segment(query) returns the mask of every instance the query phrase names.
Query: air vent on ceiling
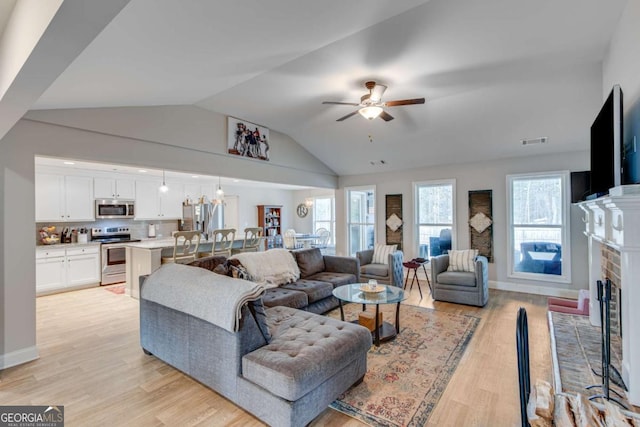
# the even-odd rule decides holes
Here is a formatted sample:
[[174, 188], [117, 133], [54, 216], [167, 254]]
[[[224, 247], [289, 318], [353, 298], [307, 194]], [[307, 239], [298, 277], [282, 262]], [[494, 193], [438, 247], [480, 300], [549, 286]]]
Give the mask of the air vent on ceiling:
[[527, 146], [525, 145], [543, 144], [548, 142], [548, 137], [538, 137], [540, 138], [529, 139], [525, 139], [521, 140], [522, 145]]

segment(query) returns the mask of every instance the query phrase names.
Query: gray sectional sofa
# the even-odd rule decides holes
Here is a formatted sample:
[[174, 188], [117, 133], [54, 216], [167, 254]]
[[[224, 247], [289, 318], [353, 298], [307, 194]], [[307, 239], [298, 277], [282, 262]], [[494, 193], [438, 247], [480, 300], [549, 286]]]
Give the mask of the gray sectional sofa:
[[[354, 384], [361, 381], [367, 369], [367, 352], [371, 345], [371, 333], [364, 327], [288, 307], [264, 307], [261, 299], [263, 288], [247, 281], [219, 275], [203, 269], [168, 263], [145, 279], [141, 276], [140, 317], [140, 340], [145, 353], [152, 354], [224, 396], [271, 426], [304, 426], [325, 410], [330, 403]], [[244, 295], [250, 297], [234, 303], [234, 297], [228, 295], [230, 290], [249, 289]], [[220, 313], [235, 305], [237, 313]]]
[[[300, 278], [291, 283], [284, 284], [278, 287], [268, 289], [263, 297], [263, 302], [266, 307], [285, 306], [320, 314], [325, 313], [339, 306], [338, 300], [333, 296], [332, 292], [335, 287], [360, 281], [360, 264], [358, 258], [322, 255], [319, 248], [311, 248], [291, 251], [300, 271]], [[189, 264], [195, 266], [230, 275], [230, 271], [219, 268], [227, 261], [224, 257], [219, 256], [199, 259]]]

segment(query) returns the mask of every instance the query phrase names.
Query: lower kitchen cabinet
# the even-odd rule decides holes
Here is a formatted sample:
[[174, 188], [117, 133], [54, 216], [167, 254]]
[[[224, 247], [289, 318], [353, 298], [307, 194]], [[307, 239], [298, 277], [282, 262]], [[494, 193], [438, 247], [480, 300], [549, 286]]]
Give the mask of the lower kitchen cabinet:
[[44, 247], [36, 249], [36, 294], [52, 293], [86, 285], [100, 284], [100, 245], [90, 245], [68, 248], [50, 248]]

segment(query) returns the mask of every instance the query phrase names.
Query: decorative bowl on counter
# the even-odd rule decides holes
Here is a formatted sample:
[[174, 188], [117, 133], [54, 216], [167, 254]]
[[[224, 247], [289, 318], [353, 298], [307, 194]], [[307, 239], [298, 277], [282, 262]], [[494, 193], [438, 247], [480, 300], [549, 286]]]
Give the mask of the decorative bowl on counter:
[[60, 237], [56, 235], [54, 235], [52, 236], [43, 237], [41, 240], [41, 241], [43, 244], [48, 245], [56, 244], [60, 243]]

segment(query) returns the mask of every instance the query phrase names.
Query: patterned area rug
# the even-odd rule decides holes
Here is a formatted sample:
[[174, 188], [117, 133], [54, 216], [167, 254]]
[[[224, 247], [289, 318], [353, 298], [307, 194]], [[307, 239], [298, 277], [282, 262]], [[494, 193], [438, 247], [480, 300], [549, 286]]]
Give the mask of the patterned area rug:
[[[372, 346], [367, 359], [368, 370], [362, 383], [348, 391], [330, 406], [335, 409], [373, 426], [423, 426], [426, 422], [446, 387], [480, 320], [476, 317], [443, 312], [414, 306], [402, 305], [400, 309], [400, 333], [393, 341], [382, 343], [380, 347]], [[345, 308], [345, 320], [356, 320], [363, 306], [356, 304], [347, 304]], [[381, 306], [384, 320], [395, 323], [395, 304]], [[339, 310], [334, 310], [329, 316], [339, 318]], [[368, 310], [376, 309], [369, 305]]]
[[[551, 312], [551, 318], [556, 345], [556, 353], [558, 361], [558, 367], [563, 391], [570, 393], [581, 393], [587, 396], [593, 395], [603, 392], [600, 388], [585, 390], [586, 385], [601, 384], [601, 378], [595, 375], [592, 370], [601, 371], [601, 332], [600, 327], [592, 326], [588, 316], [584, 316]], [[617, 336], [611, 336], [611, 361], [613, 366], [619, 370], [621, 366], [621, 338]], [[614, 383], [610, 382], [610, 388], [624, 396], [623, 390]], [[611, 372], [612, 379], [616, 373]], [[617, 397], [614, 393], [610, 396]]]

